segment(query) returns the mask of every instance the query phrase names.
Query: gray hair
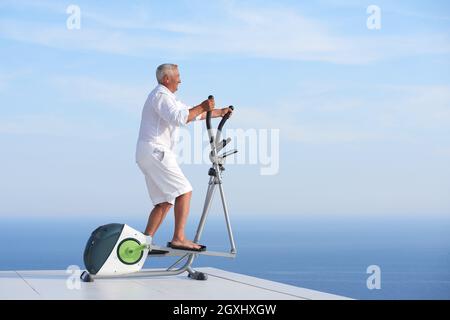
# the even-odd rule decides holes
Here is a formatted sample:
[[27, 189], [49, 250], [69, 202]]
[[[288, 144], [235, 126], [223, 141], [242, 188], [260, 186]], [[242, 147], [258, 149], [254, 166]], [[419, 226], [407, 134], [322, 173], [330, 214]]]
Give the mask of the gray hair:
[[179, 66], [175, 64], [169, 64], [165, 63], [167, 64], [162, 64], [157, 67], [156, 72], [156, 76], [158, 83], [162, 84], [163, 78], [165, 75], [169, 76], [173, 74], [173, 70], [177, 68]]

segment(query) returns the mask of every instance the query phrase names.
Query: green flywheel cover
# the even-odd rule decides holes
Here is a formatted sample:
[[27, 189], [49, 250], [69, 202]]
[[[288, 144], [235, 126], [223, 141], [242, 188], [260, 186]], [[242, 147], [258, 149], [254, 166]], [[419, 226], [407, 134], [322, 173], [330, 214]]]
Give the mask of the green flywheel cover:
[[143, 246], [135, 239], [130, 238], [128, 239], [124, 239], [119, 245], [117, 250], [117, 254], [119, 258], [119, 260], [125, 264], [131, 265], [134, 264], [138, 263], [141, 259], [143, 255]]

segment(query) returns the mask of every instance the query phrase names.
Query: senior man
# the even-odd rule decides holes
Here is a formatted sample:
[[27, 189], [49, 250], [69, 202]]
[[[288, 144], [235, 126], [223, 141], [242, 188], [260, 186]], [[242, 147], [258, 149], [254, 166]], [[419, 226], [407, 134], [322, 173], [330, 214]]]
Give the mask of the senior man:
[[144, 175], [149, 195], [154, 206], [149, 216], [147, 225], [144, 232], [150, 242], [170, 209], [174, 204], [175, 224], [173, 237], [169, 245], [173, 248], [200, 251], [206, 248], [185, 238], [185, 226], [189, 212], [192, 191], [192, 187], [178, 165], [174, 151], [178, 138], [178, 127], [183, 126], [195, 120], [202, 120], [206, 118], [206, 111], [212, 111], [212, 117], [222, 117], [233, 111], [229, 108], [215, 109], [214, 99], [207, 99], [200, 104], [191, 108], [178, 100], [174, 94], [181, 82], [177, 64], [162, 64], [156, 69], [157, 86], [149, 95], [143, 108], [138, 141], [136, 151], [136, 162]]

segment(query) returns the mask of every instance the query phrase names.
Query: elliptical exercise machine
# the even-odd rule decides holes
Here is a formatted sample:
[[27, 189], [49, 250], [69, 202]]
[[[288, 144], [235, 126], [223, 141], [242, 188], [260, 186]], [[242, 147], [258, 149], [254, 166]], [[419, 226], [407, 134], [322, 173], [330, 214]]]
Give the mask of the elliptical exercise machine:
[[[229, 113], [221, 119], [215, 137], [211, 125], [211, 112], [207, 111], [206, 123], [211, 150], [209, 157], [212, 165], [208, 172], [209, 180], [203, 211], [197, 229], [194, 242], [198, 243], [201, 237], [214, 194], [217, 186], [219, 188], [227, 229], [231, 248], [229, 252], [203, 251], [176, 249], [166, 246], [159, 246], [152, 243], [148, 243], [145, 235], [125, 224], [113, 223], [101, 226], [94, 230], [87, 242], [84, 252], [84, 262], [86, 269], [80, 277], [83, 282], [92, 282], [98, 278], [167, 276], [177, 275], [187, 271], [190, 278], [197, 280], [207, 280], [207, 274], [193, 269], [192, 264], [197, 255], [202, 255], [235, 258], [237, 252], [230, 222], [222, 181], [222, 173], [225, 169], [224, 163], [227, 156], [237, 153], [236, 149], [218, 154], [231, 140], [231, 138], [221, 140], [222, 128], [229, 117]], [[152, 270], [140, 271], [147, 257], [181, 256], [178, 260], [165, 270]], [[174, 268], [184, 260], [184, 266]], [[207, 99], [213, 99], [212, 95]], [[229, 107], [234, 110], [233, 106]]]

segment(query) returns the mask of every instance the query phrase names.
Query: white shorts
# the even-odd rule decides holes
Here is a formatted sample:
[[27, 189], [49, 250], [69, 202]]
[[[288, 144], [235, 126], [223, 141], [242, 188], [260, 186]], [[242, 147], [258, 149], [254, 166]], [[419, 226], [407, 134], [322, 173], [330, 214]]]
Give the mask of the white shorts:
[[177, 162], [175, 154], [170, 150], [161, 146], [155, 145], [148, 142], [139, 141], [137, 145], [136, 154], [136, 162], [143, 173], [145, 178], [149, 195], [153, 205], [165, 202], [170, 202], [173, 206], [176, 197], [185, 193], [192, 191], [193, 189], [190, 183], [184, 175]]

